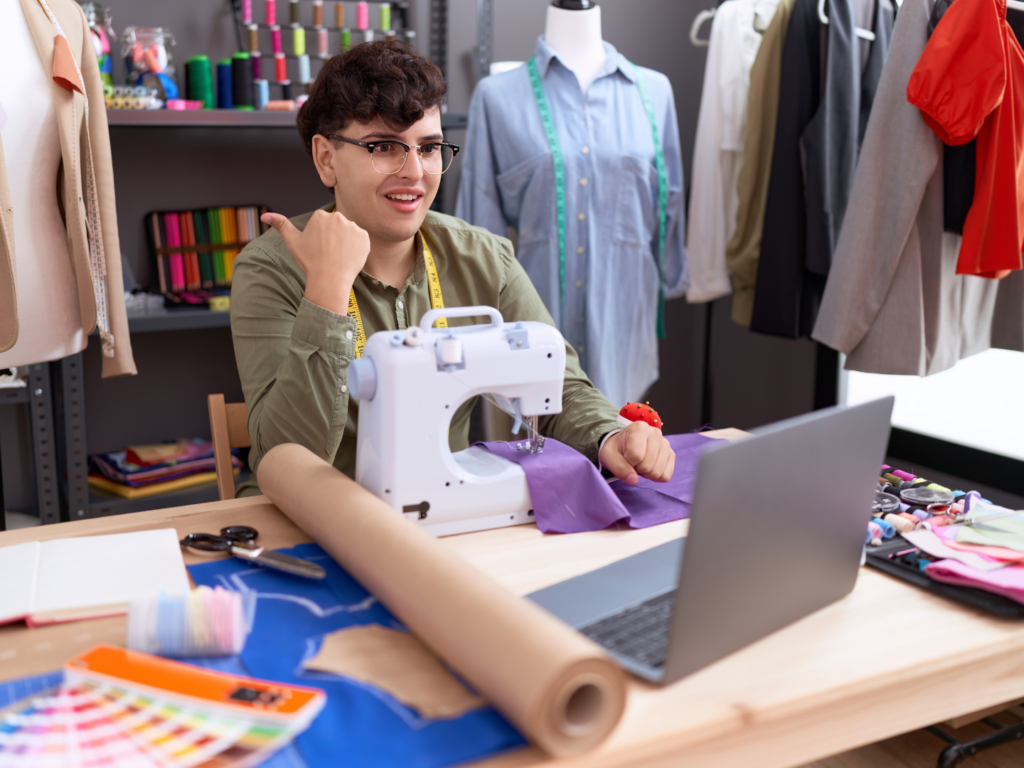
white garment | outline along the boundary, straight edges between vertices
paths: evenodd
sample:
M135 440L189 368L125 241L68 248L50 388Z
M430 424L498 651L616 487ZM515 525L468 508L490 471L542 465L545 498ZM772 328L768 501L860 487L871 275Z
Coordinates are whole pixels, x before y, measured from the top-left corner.
M20 332L14 347L0 354L0 369L59 359L84 350L88 339L81 325L78 289L57 197L57 176L61 155L52 84L25 19L20 3L4 1L0 3L0 73L0 101L7 118L0 131L12 202L18 309Z
M738 204L737 180L744 154L750 72L761 41L761 33L774 13L778 0L728 0L719 6L712 22L694 150L687 248L691 283L686 298L691 303L707 302L732 292L725 260L726 245L735 229Z

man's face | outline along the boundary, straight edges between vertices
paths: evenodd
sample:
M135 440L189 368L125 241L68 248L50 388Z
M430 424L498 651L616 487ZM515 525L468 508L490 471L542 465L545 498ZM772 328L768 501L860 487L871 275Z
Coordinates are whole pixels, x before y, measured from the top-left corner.
M403 242L412 238L420 227L437 192L441 176L424 173L421 156L415 148L410 150L403 166L396 173L384 174L376 171L366 148L342 142L331 142L333 167L336 175L335 194L339 211L379 241ZM369 143L390 140L400 141L413 147L443 140L440 112L436 107L425 113L423 118L403 132L397 132L379 119L369 123L352 122L337 134ZM402 153L403 147L392 146L390 151Z

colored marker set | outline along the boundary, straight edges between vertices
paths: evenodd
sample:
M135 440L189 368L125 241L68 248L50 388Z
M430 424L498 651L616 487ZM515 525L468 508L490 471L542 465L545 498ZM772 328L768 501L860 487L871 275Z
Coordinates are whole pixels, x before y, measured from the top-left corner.
M216 587L201 586L180 595L161 594L151 599L135 602L130 605L128 617L127 644L131 650L178 658L240 655L252 625L256 597L254 592L243 593Z
M322 691L283 685L211 671L126 650L100 646L67 663L62 685L47 694L36 696L0 719L0 764L6 768L81 768L85 766L131 766L137 768L238 768L260 764L309 726L326 701Z

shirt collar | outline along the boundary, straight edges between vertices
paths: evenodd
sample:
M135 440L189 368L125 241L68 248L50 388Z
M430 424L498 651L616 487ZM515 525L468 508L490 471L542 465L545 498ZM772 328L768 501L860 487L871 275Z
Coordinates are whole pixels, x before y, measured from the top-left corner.
M631 82L635 82L635 71L628 61L613 45L606 41L602 41L606 54L605 62L594 80L609 75L618 70ZM558 58L556 53L546 42L543 35L538 37L534 55L541 77L546 77L549 65L553 59Z

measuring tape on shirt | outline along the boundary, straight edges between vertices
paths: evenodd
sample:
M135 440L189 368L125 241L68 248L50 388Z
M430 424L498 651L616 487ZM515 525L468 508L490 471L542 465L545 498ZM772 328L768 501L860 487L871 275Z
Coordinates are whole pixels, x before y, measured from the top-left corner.
M424 250L424 258L428 282L428 286L431 309L444 309L442 292L435 263L425 237L421 234ZM355 320L357 328L356 335L356 358L361 358L366 344L367 339L354 288L350 292L348 304L348 314ZM438 318L434 323L435 328L448 328L446 318Z
M560 313L564 320L565 294L565 266L566 196L564 158L535 57L531 57L527 66L534 96L540 115L554 166L559 263ZM628 62L633 69L640 96L651 127L655 150L655 162L658 178L658 240L659 250L657 258L659 281L659 294L657 320L658 338L665 338L662 269L666 230L668 186L663 148L650 96L635 64Z

